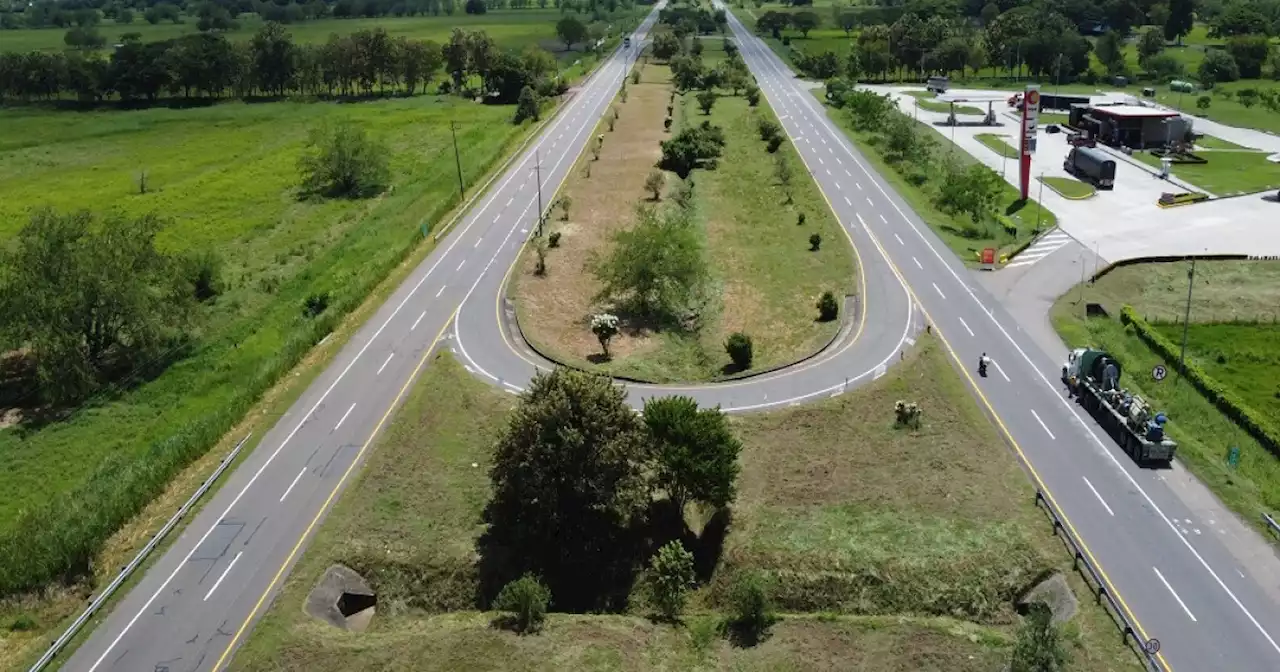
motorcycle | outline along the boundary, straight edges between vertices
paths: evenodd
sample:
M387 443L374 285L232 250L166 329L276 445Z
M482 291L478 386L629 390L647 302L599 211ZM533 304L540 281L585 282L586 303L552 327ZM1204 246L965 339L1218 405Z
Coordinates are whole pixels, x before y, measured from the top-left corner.
M987 365L988 359L984 352L980 359L978 365L978 372L981 377L987 377Z

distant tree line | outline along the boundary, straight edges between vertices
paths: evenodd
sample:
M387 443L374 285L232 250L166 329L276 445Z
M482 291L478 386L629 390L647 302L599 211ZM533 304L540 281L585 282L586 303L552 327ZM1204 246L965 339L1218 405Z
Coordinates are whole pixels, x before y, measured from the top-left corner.
M632 7L635 0L304 0L198 0L186 3L166 0L40 0L31 5L14 2L7 8L0 3L0 29L92 27L99 24L103 18L125 25L141 18L152 24L164 22L181 23L191 17L197 19L201 28L230 29L239 15L253 13L267 21L294 23L323 18L367 18L393 16L452 16L456 14L483 14L492 10L542 8L554 7L564 12L591 14L599 21L607 14Z
M447 44L390 37L383 28L360 31L344 36L333 34L325 44L297 45L280 24L268 23L250 41L238 44L217 33L199 33L147 44L132 34L108 56L72 51L64 53L0 53L0 99L47 100L69 95L90 103L114 99L128 103L153 102L163 96L208 98L301 95L354 96L425 91L443 68L451 77L441 84L441 91L484 96L493 103L514 103L526 85L542 96L559 95L564 85L555 77L556 61L547 51L532 46L520 53L503 50L483 31L454 30Z

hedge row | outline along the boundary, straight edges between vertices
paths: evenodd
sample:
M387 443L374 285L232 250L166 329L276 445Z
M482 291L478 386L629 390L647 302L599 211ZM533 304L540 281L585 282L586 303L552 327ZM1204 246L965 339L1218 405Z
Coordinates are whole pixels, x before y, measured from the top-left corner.
M179 472L203 455L240 421L268 389L290 370L349 313L358 307L422 240L422 232L411 228L391 255L363 266L358 277L318 278L311 271L299 275L281 295L305 296L317 285L334 283L339 287L327 309L316 318L303 321L273 358L267 361L224 408L188 424L182 431L153 443L138 457L116 454L108 457L87 481L60 499L22 513L13 526L0 531L0 597L34 591L56 582L70 583L92 574L92 563L108 539L159 495ZM457 195L439 204L425 219L437 222L459 203ZM520 136L514 136L484 171L497 162ZM339 255L351 244L338 244L330 254ZM360 227L347 236L366 235ZM314 267L323 269L330 266L320 262Z
M1280 458L1280 431L1266 417L1249 407L1234 391L1218 382L1192 362L1186 362L1182 374L1207 400L1272 453ZM1136 334L1159 355L1170 362L1178 362L1180 349L1148 325L1144 319L1136 315L1130 306L1124 305L1121 311L1121 323L1132 325Z

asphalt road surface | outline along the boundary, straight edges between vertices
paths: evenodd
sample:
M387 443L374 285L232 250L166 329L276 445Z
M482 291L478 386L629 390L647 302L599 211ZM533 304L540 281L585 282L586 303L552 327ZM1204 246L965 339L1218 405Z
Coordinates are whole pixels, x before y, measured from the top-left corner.
M1140 638L1160 638L1162 659L1171 670L1280 670L1280 650L1270 630L1280 623L1280 611L1235 564L1206 521L1202 530L1154 472L1137 468L1064 394L1056 379L1060 366L1031 341L992 297L970 280L966 270L827 120L819 103L766 47L731 16L730 24L761 87L859 252L858 324L821 356L785 371L724 385L684 387L627 386L634 405L650 395L678 391L738 413L835 395L882 374L928 323L968 370L985 350L996 362L988 378L969 381L1107 574L1107 581L1140 623ZM434 349L444 343L478 376L517 393L543 363L512 332L502 288L525 240L536 226L540 171L544 204L565 176L621 83L638 49L619 51L601 67L450 234L365 325L224 484L182 534L64 665L67 670L169 671L222 669L268 605L303 546ZM650 15L632 39L638 48L656 16Z

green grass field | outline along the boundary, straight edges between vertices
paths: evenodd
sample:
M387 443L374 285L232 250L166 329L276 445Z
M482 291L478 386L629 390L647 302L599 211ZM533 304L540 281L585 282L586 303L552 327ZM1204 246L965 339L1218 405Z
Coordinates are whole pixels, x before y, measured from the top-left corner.
M1006 137L991 133L981 133L974 136L979 142L999 155L1006 158L1018 158L1018 150L1011 145Z
M1188 357L1221 382L1235 388L1257 412L1280 413L1275 380L1280 379L1280 363L1275 346L1280 316L1280 261L1213 261L1197 263L1188 340ZM1257 525L1260 511L1280 512L1280 460L1231 422L1188 384L1175 384L1173 374L1158 384L1140 374L1125 376L1124 385L1134 387L1170 415L1169 435L1180 443L1177 456L1231 508L1245 520ZM1102 304L1111 315L1118 315L1121 307L1127 303L1151 323L1165 323L1158 329L1176 343L1181 343L1182 327L1173 323L1182 320L1187 290L1186 262L1158 264L1142 264L1118 268L1083 290L1084 301ZM1114 353L1129 372L1144 372L1161 363L1172 370L1175 363L1164 361L1117 319L1099 318L1083 320L1079 289L1072 289L1055 303L1051 318L1062 339L1073 347L1088 345L1100 346ZM1240 465L1232 470L1225 462L1231 445L1240 447Z
M1209 162L1202 164L1174 164L1171 168L1172 175L1219 196L1265 191L1280 187L1280 163L1268 162L1269 153L1257 151L1221 150L1206 150L1197 154ZM1161 164L1159 157L1147 152L1138 152L1133 155L1152 167L1159 168Z
M744 442L738 501L718 576L736 567L752 566L787 575L774 595L784 616L765 644L745 649L731 646L718 635L718 578L695 592L683 628L651 623L639 608L622 615L552 614L543 633L523 638L491 627L492 614L474 612L474 541L482 528L478 517L487 497L490 450L516 398L478 381L447 355L436 356L349 488L234 661L234 670L374 669L394 665L415 669L539 670L802 669L858 669L870 672L996 669L1008 655L1015 621L1008 599L1015 587L1046 568L1070 572L1071 563L1043 514L1034 509L1027 480L949 366L938 345L927 340L920 350L871 387L805 408L742 418L732 423ZM372 578L380 599L373 629L363 635L337 632L308 618L300 608L316 579L333 563L343 563ZM1068 575L1083 609L1066 628L1072 671L1136 670L1136 659L1074 573ZM926 421L918 431L892 427L892 401L904 397L924 404ZM837 580L820 590L798 590L818 577L855 579L869 572L889 578L876 591L862 592ZM947 461L920 462L924 447L948 452ZM908 473L921 479L922 487L896 487ZM929 615L961 603L968 610L944 615Z
M483 15L466 15L460 10L454 15L344 19L323 19L284 26L297 43L324 43L334 32L340 35L382 27L390 36L446 42L453 28L468 30L484 30L503 48L520 49L530 45L542 46L557 55L564 51L564 45L556 37L555 24L562 15L555 9L494 10ZM196 20L188 17L183 24L164 22L152 25L138 17L132 24L119 25L105 20L98 30L106 38L109 46L118 41L121 35L132 32L141 34L143 41L163 40L197 32ZM64 29L41 29L0 30L0 51L63 50ZM239 18L240 27L226 33L231 40L247 41L262 27L263 21L255 14L246 14ZM575 57L572 52L564 52L562 58Z
M9 494L0 506L0 526L8 525L19 510L61 496L79 485L108 454L137 455L152 442L180 432L187 423L218 412L304 328L300 303L311 292L329 290L347 300L386 271L419 236L422 223L434 224L458 199L454 164L432 158L451 155L449 121L460 121L458 138L466 181L473 184L525 130L509 124L511 109L423 97L355 105L277 103L264 105L226 104L203 109L86 113L75 116L39 111L1 112L7 132L0 148L0 176L7 194L0 207L0 241L12 236L25 220L27 209L48 204L63 209L119 210L131 214L154 212L171 219L159 245L173 251L216 249L224 259L227 290L203 317L197 351L155 380L122 395L97 400L68 421L34 432L0 431L0 453L6 465L0 484ZM295 165L309 127L321 119L356 118L391 146L394 192L371 202L300 203L293 194L298 178ZM146 170L149 194L137 195L138 172Z
M906 94L915 99L917 106L927 111L946 114L954 112L959 115L971 115L984 116L986 112L976 107L962 105L954 106L948 103L935 101L935 93L924 91L911 91Z
M1038 178L1052 189L1068 199L1082 199L1090 197L1096 194L1096 189L1091 185L1072 178L1054 177L1051 176Z

